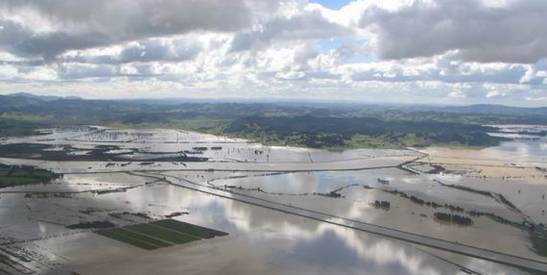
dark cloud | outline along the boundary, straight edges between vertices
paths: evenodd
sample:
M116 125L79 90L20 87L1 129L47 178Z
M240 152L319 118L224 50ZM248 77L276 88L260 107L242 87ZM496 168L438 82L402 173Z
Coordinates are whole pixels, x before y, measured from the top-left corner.
M425 1L413 1L407 6L395 11L390 11L377 7L372 7L364 12L360 21L360 26L364 28L370 28L379 35L376 50L381 57L389 59L397 59L430 56L444 53L451 50L457 50L460 58L467 61L522 63L533 63L547 55L547 0L529 0L523 1L509 0L507 5L499 6L487 5L478 0L439 0Z
M81 64L68 63L59 65L58 74L61 79L74 79L97 78L108 78L120 75L119 74L119 67L111 65L93 65Z
M46 58L51 58L70 49L85 49L100 46L106 46L123 42L186 33L194 31L210 31L227 32L239 30L248 27L252 22L252 9L255 5L249 1L239 0L201 0L197 1L175 0L157 0L153 1L141 0L42 0L38 1L24 0L4 0L0 5L0 9L6 13L18 13L26 10L34 12L44 21L56 27L56 31L36 33L28 26L4 19L1 23L2 27L0 31L0 47L15 54L23 56L42 56ZM259 6L267 5L263 3Z
M0 21L0 25L3 27L0 31L0 48L16 55L26 57L33 57L40 56L47 60L50 60L59 54L67 50L76 49L82 49L100 46L109 43L109 39L100 33L90 33L84 34L60 32L48 33L34 33L28 28L18 23L11 21Z
M291 17L277 17L265 23L260 30L239 33L233 39L230 51L235 52L252 49L259 49L269 46L273 40L301 40L329 38L352 34L350 29L329 21L318 11L310 11L301 13Z

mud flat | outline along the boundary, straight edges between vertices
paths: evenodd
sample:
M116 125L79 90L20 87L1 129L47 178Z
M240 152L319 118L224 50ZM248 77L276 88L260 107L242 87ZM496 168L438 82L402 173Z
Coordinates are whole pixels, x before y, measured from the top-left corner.
M428 154L427 162L441 166L448 170L464 171L460 174L471 177L481 177L503 179L523 179L543 181L547 184L547 172L543 169L547 168L547 155L540 155L542 152L535 152L539 155L516 155L509 151L497 151L494 149L458 149L442 147L430 147L419 150Z

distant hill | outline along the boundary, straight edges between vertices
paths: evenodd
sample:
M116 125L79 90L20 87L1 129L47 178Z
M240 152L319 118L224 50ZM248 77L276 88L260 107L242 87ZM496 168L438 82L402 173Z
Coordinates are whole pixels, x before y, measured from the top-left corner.
M502 139L490 136L486 133L495 129L482 125L495 124L536 124L547 125L547 108L526 108L495 105L447 106L405 105L304 103L229 102L174 102L167 104L161 100L97 100L51 96L40 96L27 93L18 93L10 95L0 96L0 136L29 134L33 129L64 125L111 125L129 127L162 127L192 130L216 134L225 134L254 139L260 139L271 144L289 144L320 148L367 147L397 148L401 146L425 146L433 144L452 144L482 146L496 145Z
M155 122L159 117L178 119L182 117L198 116L222 118L258 116L286 116L311 115L319 117L338 116L376 117L387 120L414 121L425 120L451 122L498 123L504 124L513 123L547 124L547 107L530 108L483 104L464 106L450 106L375 104L338 104L302 102L231 102L196 100L197 101L185 100L141 99L135 100L94 100L75 97L45 96L22 92L8 95L0 95L0 112L10 112L29 113L35 115L53 115L59 119L65 120L68 116L77 121L89 123L92 119L103 121L131 121L136 117L140 120L148 118Z
M50 101L62 99L71 99L69 100L81 99L80 97L74 96L69 96L63 97L59 96L43 95L36 95L31 93L23 92L17 92L19 93L14 93L6 95L8 97L24 98L29 99L36 99L46 101Z

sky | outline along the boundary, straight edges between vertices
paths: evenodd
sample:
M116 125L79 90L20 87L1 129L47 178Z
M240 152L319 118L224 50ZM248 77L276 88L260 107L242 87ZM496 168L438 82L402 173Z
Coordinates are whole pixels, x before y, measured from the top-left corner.
M547 106L547 0L322 0L93 0L0 0L0 94L27 92L42 95L77 96L88 98L159 98L308 100L420 104L501 104L519 106Z

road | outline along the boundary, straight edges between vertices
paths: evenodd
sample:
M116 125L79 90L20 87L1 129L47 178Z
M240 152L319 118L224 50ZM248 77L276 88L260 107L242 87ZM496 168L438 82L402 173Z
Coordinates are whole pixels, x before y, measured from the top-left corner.
M257 172L300 172L323 171L341 171L375 169L390 168L398 167L407 163L421 159L423 156L392 156L386 157L361 158L346 160L316 162L245 162L212 161L202 162L154 162L144 166L141 161L136 161L126 164L123 164L128 162L108 162L86 161L52 161L28 159L16 158L6 158L0 157L0 162L9 165L30 165L60 173L67 174L75 173L79 174L92 173L101 173L124 172L140 170L153 171L234 171Z

